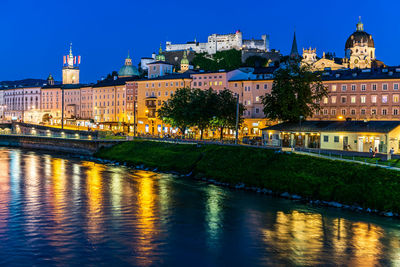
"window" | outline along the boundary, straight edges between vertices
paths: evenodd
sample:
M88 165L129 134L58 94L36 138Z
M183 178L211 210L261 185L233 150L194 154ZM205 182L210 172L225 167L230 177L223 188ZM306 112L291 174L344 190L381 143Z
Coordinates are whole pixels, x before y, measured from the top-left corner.
M328 110L326 109L324 109L323 112L324 115L328 115Z
M336 102L336 96L332 96L331 99L333 104L337 103Z
M382 109L382 115L387 115L387 109Z
M351 96L351 103L356 103L356 96Z
M256 114L260 113L259 112L259 108L256 108L255 111Z
M365 109L361 109L361 113L360 111L361 115L365 115L366 114L366 110Z
M376 115L377 111L376 113L376 109L372 109L371 112L372 115Z
M193 86L197 86L197 82L192 83L195 85Z
M352 84L354 85L351 85L351 89L352 91L356 91L356 85Z
M372 103L376 103L377 101L377 96L376 95L372 95L371 97L371 101Z
M339 142L339 136L334 136L334 142L337 143Z
M266 84L264 84L264 89L268 89L268 85Z
M377 84L373 84L372 86L372 90L375 91L377 90Z
M346 109L342 109L341 112L342 115L346 115Z
M336 85L332 85L331 87L331 91L334 92L336 91L337 86Z
M398 109L393 109L393 115L398 115Z
M324 143L325 142L329 142L329 136L325 136L327 135L323 136Z
M399 95L393 95L393 101L394 103L398 103L399 101Z
M202 86L202 82L199 82L199 86Z
M387 103L388 99L388 96L387 95L383 95L382 98L382 103Z
M346 96L342 96L341 99L341 103L346 103L347 97Z
M367 85L363 84L361 86L361 91L366 91L366 86Z
M256 102L259 102L260 101L260 97L258 96L256 96Z
M334 115L335 117L336 113L336 109L332 109L331 111L331 115Z
M356 110L354 109L351 110L351 115L355 115L356 114Z
M382 90L387 90L388 88L388 84L383 84L382 86Z
M323 98L323 103L326 104L328 104L328 98L326 97Z
M347 85L342 85L342 91L346 91L347 89Z
M398 90L399 88L399 84L395 83L393 86L394 91L395 90Z
M258 84L256 84L256 88L257 90L260 89L260 85Z
M360 98L361 103L366 103L366 95L362 95Z

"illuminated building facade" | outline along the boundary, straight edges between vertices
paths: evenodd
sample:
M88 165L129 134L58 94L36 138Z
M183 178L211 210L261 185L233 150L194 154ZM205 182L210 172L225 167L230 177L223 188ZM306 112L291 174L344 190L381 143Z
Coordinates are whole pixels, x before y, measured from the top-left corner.
M167 134L176 133L176 129L172 129L169 125L164 125L162 121L157 118L157 111L161 106L163 102L168 100L178 88L190 87L192 79L189 72L179 74L172 74L146 80L137 80L137 133L142 134L160 135Z

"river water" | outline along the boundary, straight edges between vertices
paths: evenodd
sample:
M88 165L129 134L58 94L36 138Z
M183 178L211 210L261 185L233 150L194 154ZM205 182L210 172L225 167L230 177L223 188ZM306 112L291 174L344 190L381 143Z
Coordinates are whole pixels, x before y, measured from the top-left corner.
M318 208L254 193L230 190L201 182L166 174L131 170L124 167L110 166L42 153L0 147L0 266L55 265L108 265L121 266L128 265L151 266L157 265L180 266L244 266L265 265L269 266L284 265L346 265L351 266L400 265L400 221L328 208Z

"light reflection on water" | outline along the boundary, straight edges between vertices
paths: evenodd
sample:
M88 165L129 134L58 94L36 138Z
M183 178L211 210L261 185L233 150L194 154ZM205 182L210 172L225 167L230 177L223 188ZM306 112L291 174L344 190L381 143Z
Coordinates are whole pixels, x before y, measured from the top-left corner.
M400 230L398 221L370 216L350 213L332 209L320 209L297 204L289 201L243 192L238 192L166 174L159 174L143 171L134 171L121 167L110 166L15 149L1 148L0 156L0 265L84 264L119 265L133 264L142 266L161 265L199 266L232 265L337 265L359 266L400 265Z

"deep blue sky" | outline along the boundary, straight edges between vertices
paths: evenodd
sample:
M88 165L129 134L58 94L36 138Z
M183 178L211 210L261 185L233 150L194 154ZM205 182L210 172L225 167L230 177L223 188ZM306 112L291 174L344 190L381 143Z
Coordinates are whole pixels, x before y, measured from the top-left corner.
M160 42L171 41L175 43L191 40L205 41L208 35L214 33L230 33L240 29L246 38L258 38L264 33L270 34L270 46L287 54L290 50L294 29L296 29L299 50L308 46L316 47L319 55L324 51L336 52L336 56L344 56L344 45L347 38L355 29L358 16L362 16L365 30L374 36L377 58L389 65L400 65L400 26L398 16L400 5L396 0L378 2L373 0L355 1L311 1L268 1L264 0L252 1L234 0L172 1L96 0L35 0L0 0L1 64L0 80L10 80L26 78L46 78L51 71L57 80L61 80L62 56L68 52L69 42L73 42L75 55L82 55L81 82L93 82L113 70L119 70L129 49L136 65L141 57L150 56L152 52L157 50Z

